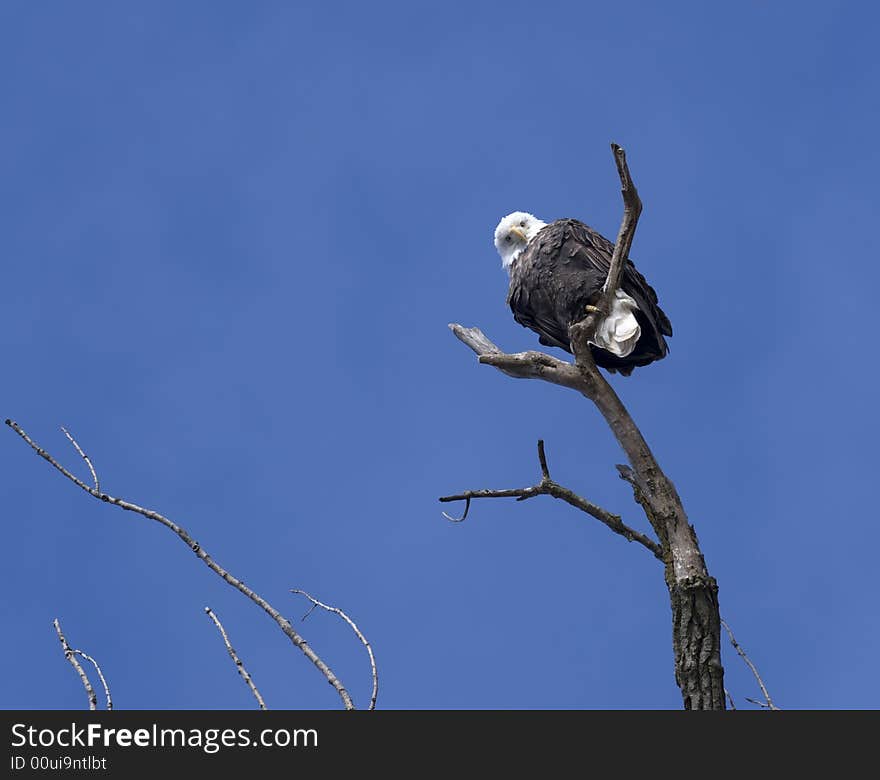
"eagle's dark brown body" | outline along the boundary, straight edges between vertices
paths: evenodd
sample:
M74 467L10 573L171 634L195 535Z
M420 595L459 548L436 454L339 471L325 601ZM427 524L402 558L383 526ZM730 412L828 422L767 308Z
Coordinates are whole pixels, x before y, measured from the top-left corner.
M507 301L517 322L537 333L541 344L559 347L571 353L568 330L570 325L586 316L586 306L596 302L607 275L613 251L613 244L590 227L574 219L560 219L546 226L528 244L511 266L509 291ZM634 300L638 308L635 315L641 329L641 334L632 352L624 358L596 346L592 347L595 362L609 371L629 375L635 367L647 365L666 356L668 349L664 336L672 336L671 322L659 306L657 294L628 259L621 278L620 289Z

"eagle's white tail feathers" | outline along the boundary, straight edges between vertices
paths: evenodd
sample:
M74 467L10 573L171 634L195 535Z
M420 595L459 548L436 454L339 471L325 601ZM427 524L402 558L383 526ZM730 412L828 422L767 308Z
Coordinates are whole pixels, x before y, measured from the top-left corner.
M641 335L641 328L633 312L638 309L635 301L621 290L617 290L610 314L599 325L596 331L594 339L595 345L621 358L626 357L632 352Z

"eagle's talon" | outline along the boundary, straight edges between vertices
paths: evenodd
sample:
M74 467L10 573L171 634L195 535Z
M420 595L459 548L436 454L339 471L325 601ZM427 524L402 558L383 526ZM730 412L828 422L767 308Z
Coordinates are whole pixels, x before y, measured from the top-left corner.
M600 307L588 304L584 308L587 313L593 313L604 314L604 310Z

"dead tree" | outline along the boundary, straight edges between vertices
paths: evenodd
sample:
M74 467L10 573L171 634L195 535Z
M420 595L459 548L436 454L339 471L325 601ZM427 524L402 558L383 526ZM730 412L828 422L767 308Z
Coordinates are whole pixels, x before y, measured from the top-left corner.
M288 619L261 596L215 561L199 542L195 540L185 528L157 512L104 492L92 461L69 432L62 427L63 432L89 470L92 484L87 483L77 477L31 438L17 422L8 419L4 422L34 451L71 482L94 498L158 523L170 530L213 572L259 607L274 621L295 647L313 663L339 696L346 710L355 710L355 705L348 691L331 669L296 630ZM100 667L94 659L82 651L70 647L56 619L54 625L65 656L80 677L88 697L90 709L97 709L97 698L90 681L77 656L89 661L95 668L102 682L107 700L107 709L112 709L112 701L109 688ZM366 638L349 616L340 609L319 602L304 591L297 589L293 593L305 595L313 605L338 615L347 622L367 651L371 667L373 686L368 710L375 710L378 693L378 678L373 650ZM266 709L265 703L243 663L231 644L227 632L213 611L206 606L205 611L218 629L228 652L242 678L251 691L261 709Z
M580 392L597 407L626 455L630 465L618 465L619 476L632 486L635 500L641 506L656 535L657 542L623 525L620 517L597 506L551 480L542 443L538 442L542 479L537 485L519 490L476 490L440 498L442 502L465 500L464 520L473 498L517 497L519 501L539 495L550 495L564 500L599 520L615 532L642 545L663 563L665 580L670 596L675 677L686 709L719 710L726 708L721 657L721 632L717 582L709 574L693 527L689 522L681 500L672 481L666 476L622 401L597 368L589 344L599 323L598 312L610 310L631 245L642 206L628 168L624 151L617 143L611 146L622 186L624 213L609 271L597 308L569 329L575 361L571 364L539 351L506 354L477 328L449 325L455 335L478 355L480 363L492 366L513 378L542 380Z

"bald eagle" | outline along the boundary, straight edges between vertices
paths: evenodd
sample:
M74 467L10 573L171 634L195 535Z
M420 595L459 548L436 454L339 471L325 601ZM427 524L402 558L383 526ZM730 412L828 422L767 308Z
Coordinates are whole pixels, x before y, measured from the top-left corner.
M515 212L504 217L495 230L494 243L511 278L507 300L516 322L538 333L540 344L559 347L571 353L569 326L583 319L598 299L608 273L614 245L590 227L575 219L561 219L548 224L525 212ZM600 322L591 345L595 362L609 371L629 376L635 367L647 365L666 356L668 349L664 336L672 336L671 322L659 306L656 292L627 258L610 314Z

